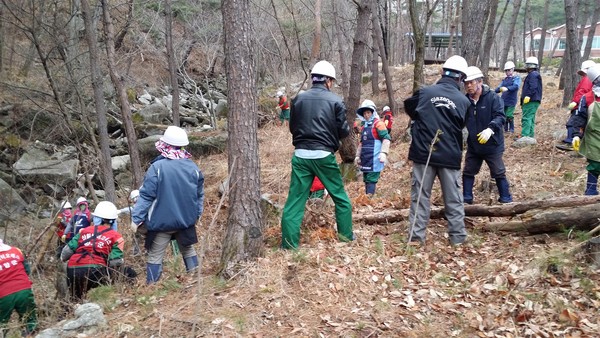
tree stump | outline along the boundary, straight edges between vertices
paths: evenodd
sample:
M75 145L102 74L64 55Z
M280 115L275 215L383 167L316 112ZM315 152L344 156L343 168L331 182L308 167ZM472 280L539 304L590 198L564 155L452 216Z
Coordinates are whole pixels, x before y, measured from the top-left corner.
M597 267L600 267L600 237L596 237L591 239L587 242L587 245L586 250L588 258L590 262L591 263Z

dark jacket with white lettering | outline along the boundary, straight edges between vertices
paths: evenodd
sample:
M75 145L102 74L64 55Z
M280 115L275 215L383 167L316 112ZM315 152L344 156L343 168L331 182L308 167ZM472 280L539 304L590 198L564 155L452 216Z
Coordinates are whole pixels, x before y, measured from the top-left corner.
M467 112L466 119L466 126L469 133L467 141L467 151L480 155L484 155L500 153L504 152L504 135L503 133L505 120L504 107L501 98L492 91L487 85L483 85L482 92L477 103L472 102ZM479 144L477 134L487 128L491 128L494 133L485 144Z
M429 154L432 141L436 136L436 132L440 131L434 144L429 163L430 166L457 169L461 169L463 142L462 130L465 125L466 112L470 104L469 100L460 92L460 88L457 82L450 78L443 77L434 85L420 89L411 97L404 101L405 110L412 120L411 132L412 140L409 151L409 160L421 164L426 164Z

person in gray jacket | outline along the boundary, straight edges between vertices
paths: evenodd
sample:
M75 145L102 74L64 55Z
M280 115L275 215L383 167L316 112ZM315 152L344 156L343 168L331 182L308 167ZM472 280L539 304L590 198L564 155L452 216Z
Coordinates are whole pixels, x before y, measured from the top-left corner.
M426 237L426 228L430 214L430 200L432 188L435 178L439 179L441 185L448 228L449 241L453 245L463 244L467 236L464 223L464 206L459 183L463 144L462 130L465 125L465 118L470 102L460 91L460 84L464 79L468 65L464 58L456 55L446 60L443 66L442 78L434 85L420 89L411 97L404 101L405 110L411 119L411 128L412 140L409 150L409 159L413 162L412 177L411 204L409 218L410 227L408 240L424 244Z
M160 155L153 160L146 174L136 202L132 212L132 222L131 227L134 232L142 230L146 232L145 246L148 251L147 264L147 283L151 284L158 281L162 272L162 264L165 251L171 239L177 239L188 273L198 268L198 258L193 245L198 242L195 225L203 211L204 191L204 177L197 165L191 159L191 154L183 147L189 144L186 132L181 128L174 126L169 126L163 135L155 145Z

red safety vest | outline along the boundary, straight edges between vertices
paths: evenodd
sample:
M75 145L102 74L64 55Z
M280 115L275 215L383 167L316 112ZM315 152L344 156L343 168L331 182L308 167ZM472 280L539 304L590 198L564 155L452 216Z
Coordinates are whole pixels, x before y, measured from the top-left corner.
M12 247L6 251L0 251L0 298L4 297L13 293L31 288L32 283L26 272L24 264L24 256L18 248Z
M70 258L68 263L68 267L73 267L95 265L107 266L108 262L108 257L115 243L122 245L123 239L119 233L104 225L97 226L90 226L81 230L77 248L75 252Z
M287 98L284 94L284 96L280 97L279 103L278 104L281 109L282 110L286 110L290 108L289 103L287 100Z

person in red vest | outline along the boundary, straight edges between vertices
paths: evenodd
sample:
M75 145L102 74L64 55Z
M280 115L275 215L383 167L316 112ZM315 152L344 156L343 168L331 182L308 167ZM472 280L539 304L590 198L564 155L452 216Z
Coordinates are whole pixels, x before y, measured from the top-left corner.
M68 261L67 268L67 281L72 296L77 300L81 300L87 291L100 285L110 284L109 267L113 268L120 267L123 263L123 249L124 241L120 233L110 228L118 216L118 210L112 202L102 201L95 208L93 215L101 218L101 224L85 227L67 243L61 254L61 261Z
M62 207L61 211L57 216L55 223L56 227L56 231L55 232L57 236L58 240L56 250L56 258L60 257L60 254L64 246L64 242L62 238L68 225L70 224L72 216L73 216L71 204L67 201L65 201Z
M288 125L290 118L290 105L288 100L286 96L282 91L278 91L277 94L278 99L279 97L278 106L281 111L279 117L280 121L280 125L281 125L285 122L286 125Z
M76 207L77 208L66 228L63 233L62 240L65 241L72 239L74 235L78 234L82 229L88 227L92 223L92 219L87 200L85 197L78 197Z
M0 238L0 336L2 336L2 329L9 321L13 310L16 310L21 321L25 323L26 328L24 334L28 335L34 332L38 325L37 318L37 311L33 293L31 288L32 282L29 278L29 266L24 257L23 253L18 248L7 245Z
M393 122L393 114L390 107L388 106L384 106L382 115L383 113L382 119L388 131L388 134L392 134L391 133Z

